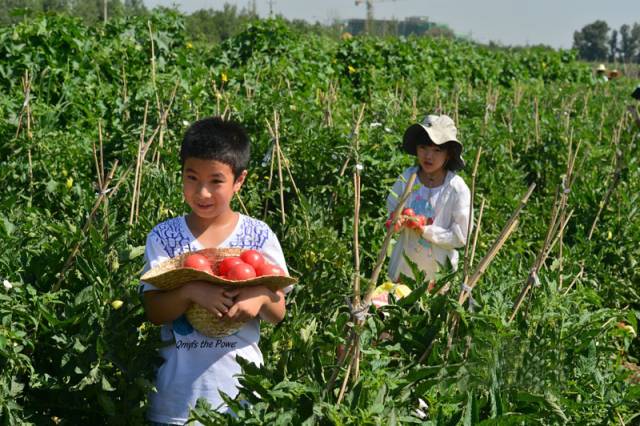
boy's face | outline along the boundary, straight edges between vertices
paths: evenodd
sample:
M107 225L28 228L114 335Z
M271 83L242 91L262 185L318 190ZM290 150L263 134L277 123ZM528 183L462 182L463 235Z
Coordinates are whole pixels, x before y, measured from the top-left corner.
M445 148L437 145L426 145L422 144L417 146L417 158L422 169L427 173L435 173L441 170L444 170L448 157L448 153Z
M243 183L247 172L243 171L238 179L234 179L232 168L227 164L214 160L207 160L195 158L188 158L184 161L182 176L184 198L194 214L203 219L214 219L230 211L230 203L235 192L239 190Z

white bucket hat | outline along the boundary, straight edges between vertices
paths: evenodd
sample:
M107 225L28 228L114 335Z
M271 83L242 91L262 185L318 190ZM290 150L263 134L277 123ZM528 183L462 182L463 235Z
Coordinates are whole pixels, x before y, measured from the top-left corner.
M403 149L411 155L417 155L417 146L430 141L437 145L442 145L448 142L455 142L454 157L449 159L447 163L447 169L454 171L463 168L465 163L461 156L463 145L457 138L457 129L453 120L448 115L427 115L422 122L412 125L405 132L403 138Z

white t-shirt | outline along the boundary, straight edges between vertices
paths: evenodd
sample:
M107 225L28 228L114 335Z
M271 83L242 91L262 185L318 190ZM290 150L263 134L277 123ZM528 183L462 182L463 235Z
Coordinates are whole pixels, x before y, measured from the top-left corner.
M426 275L426 279L430 280L434 278L440 266L445 264L448 257L454 269L457 268L459 255L456 248L463 247L466 243L469 220L470 194L469 189L462 178L452 172L448 171L443 184L435 188L427 188L416 179L417 188L411 192L405 205L412 208L415 212L433 220L433 224L425 227L424 233L420 237L415 231L403 228L394 247L389 266L389 278L396 282L401 274L413 277L411 270L404 258L405 253ZM387 209L389 213L394 211L411 174L417 171L417 167L413 166L404 170L401 178L396 181L387 200Z
M241 369L235 358L239 356L260 366L264 361L258 345L260 334L259 319L254 319L245 324L239 331L230 336L211 338L203 335L194 329L184 315L170 323L161 326L161 339L168 344L159 350L164 362L157 371L156 385L157 391L150 394L149 420L160 423L183 424L187 421L189 409L195 406L197 399L204 398L215 408L222 412L227 410L220 395L220 391L234 398L237 394L238 381L235 376L241 373ZM196 251L204 248L189 230L184 216L166 220L154 227L147 237L144 273L163 261L186 252ZM266 259L287 271L285 260L277 237L264 222L241 214L236 227L227 239L220 244L218 248L234 248L253 249L261 251ZM158 290L152 284L141 282L141 291Z

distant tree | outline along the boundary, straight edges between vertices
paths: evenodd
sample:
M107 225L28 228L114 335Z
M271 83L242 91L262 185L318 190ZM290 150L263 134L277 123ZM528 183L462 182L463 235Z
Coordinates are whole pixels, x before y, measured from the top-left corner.
M606 60L609 52L608 41L608 37L609 25L604 21L599 20L587 25L579 31L574 32L574 41L573 48L577 49L581 58L587 60L591 61Z
M631 57L632 60L637 63L640 63L640 24L635 22L632 28L630 36L632 46L634 47L633 54Z
M618 34L617 30L613 29L611 36L609 39L609 62L616 62L618 54L619 49L618 46Z
M225 3L222 10L204 9L198 10L186 17L186 24L187 30L195 40L196 39L213 42L220 42L238 33L249 22L258 18L251 10L242 9L239 12L237 6Z
M451 39L455 38L455 34L453 30L451 30L448 26L444 25L438 25L430 28L424 32L424 36L438 38L446 38Z

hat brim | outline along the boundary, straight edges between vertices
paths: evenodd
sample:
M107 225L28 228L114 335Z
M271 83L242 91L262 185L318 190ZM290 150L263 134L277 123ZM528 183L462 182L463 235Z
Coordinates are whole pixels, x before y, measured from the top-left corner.
M456 152L456 157L448 161L447 165L447 169L454 171L464 168L465 163L461 156L462 147L462 143L456 139L443 140L439 140L431 135L428 128L420 124L415 124L406 129L403 138L403 150L409 154L416 156L417 154L417 145L430 141L437 145L442 145L448 142L456 142L459 148Z

